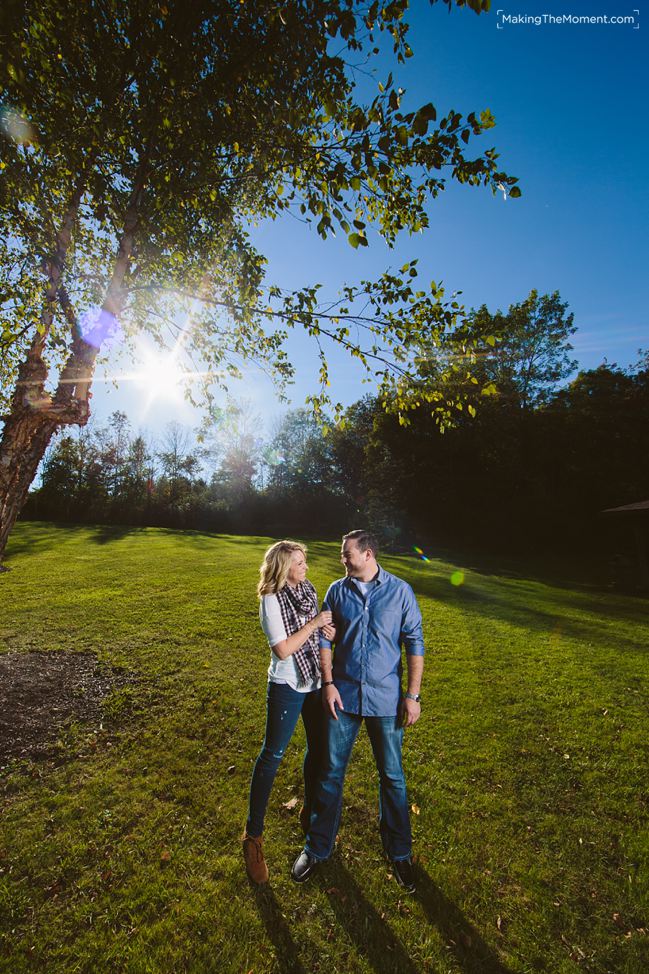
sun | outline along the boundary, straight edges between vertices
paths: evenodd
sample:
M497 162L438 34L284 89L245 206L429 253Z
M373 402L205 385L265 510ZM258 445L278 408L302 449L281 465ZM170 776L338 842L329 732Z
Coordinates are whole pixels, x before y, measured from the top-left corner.
M137 382L148 394L149 402L158 399L177 401L182 397L182 383L186 379L186 375L179 365L175 356L169 353L162 354L146 351L143 355L142 364L133 377Z

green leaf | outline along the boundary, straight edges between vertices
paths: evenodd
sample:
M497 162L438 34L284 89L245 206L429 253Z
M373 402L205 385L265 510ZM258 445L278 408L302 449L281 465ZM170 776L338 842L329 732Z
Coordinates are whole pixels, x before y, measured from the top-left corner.
M426 135L428 128L428 121L421 113L417 113L414 120L412 127L413 132L418 135L422 136Z

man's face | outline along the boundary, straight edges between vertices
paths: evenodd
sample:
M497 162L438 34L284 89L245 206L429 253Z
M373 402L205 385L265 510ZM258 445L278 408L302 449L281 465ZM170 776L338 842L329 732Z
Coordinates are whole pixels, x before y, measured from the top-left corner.
M343 544L341 550L341 561L345 568L347 577L357 577L363 573L367 565L368 561L373 557L370 548L363 551L360 550L355 540L346 540Z

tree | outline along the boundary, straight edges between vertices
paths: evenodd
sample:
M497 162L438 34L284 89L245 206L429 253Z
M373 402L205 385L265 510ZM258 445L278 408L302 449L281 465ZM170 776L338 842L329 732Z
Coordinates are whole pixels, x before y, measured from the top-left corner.
M0 15L4 149L0 202L4 248L1 280L3 379L9 389L0 454L0 555L52 434L64 425L87 423L95 361L111 342L130 343L135 332L148 329L161 341L183 337L184 346L220 384L236 374L242 358L259 362L281 383L293 373L284 345L291 327L305 328L319 345L323 391L312 399L316 409L327 401L328 370L323 338L339 343L363 362L379 383L407 403L410 390L409 347L452 326L458 314L437 291L414 290L415 264L344 290L336 303L321 306L317 285L289 294L263 283L263 257L254 251L245 229L250 220L298 208L324 238L341 229L353 247L368 246L368 222L391 244L400 231L427 227L426 202L443 190L447 177L472 185L505 186L519 196L516 180L499 170L493 148L472 159L464 155L469 140L494 125L489 111L464 117L452 110L439 120L433 104L405 112L400 89L390 74L368 104L357 99L354 66L345 58L378 57L388 40L397 63L410 56L405 0L362 4L356 0L314 0L282 5L273 0L199 0L195 3L103 0L66 5L57 0L5 0ZM489 0L454 0L479 12ZM184 330L178 325L181 305L190 317ZM427 390L419 384L416 397L426 400Z
M284 493L289 492L312 495L335 489L337 481L332 450L332 437L324 435L321 426L307 409L302 408L290 411L277 423L268 453L269 469L266 487L272 492Z
M218 491L224 492L228 500L233 500L252 491L256 481L263 454L262 421L247 400L238 401L231 397L224 408L211 409L199 432L199 440L203 443L202 454L206 461L210 461L217 466L212 478L212 485Z
M163 494L173 514L178 514L186 508L191 498L191 488L200 467L200 459L190 448L190 438L186 429L176 422L170 422L166 427L158 457L162 470L162 477L158 484L158 491Z
M143 436L139 434L129 442L126 463L126 473L124 489L124 495L126 503L130 509L135 509L143 513L145 509L149 507L154 484L154 458L151 450Z
M541 296L533 289L524 301L510 306L506 315L499 311L492 315L484 305L469 317L474 340L481 336L485 338L484 351L477 372L485 382L493 383L500 398L524 410L544 403L555 391L560 382L576 370L577 362L569 356L572 349L568 339L576 330L573 313L568 313L568 303L562 301L558 291Z

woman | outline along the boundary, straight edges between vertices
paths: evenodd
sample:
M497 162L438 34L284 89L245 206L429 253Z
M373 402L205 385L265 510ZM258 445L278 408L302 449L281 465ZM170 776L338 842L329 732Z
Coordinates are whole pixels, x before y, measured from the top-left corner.
M260 601L260 621L271 648L271 663L268 671L267 714L265 738L254 768L250 788L249 813L242 841L247 874L254 883L266 883L268 872L263 851L263 829L265 813L276 772L301 714L308 741L303 765L304 781L304 804L299 816L304 831L309 821L311 804L319 772L324 744L323 711L320 698L319 629L323 629L329 639L336 633L331 625L331 611L319 612L316 590L307 579L306 547L296 542L283 540L274 544L266 551L261 567L258 594Z

